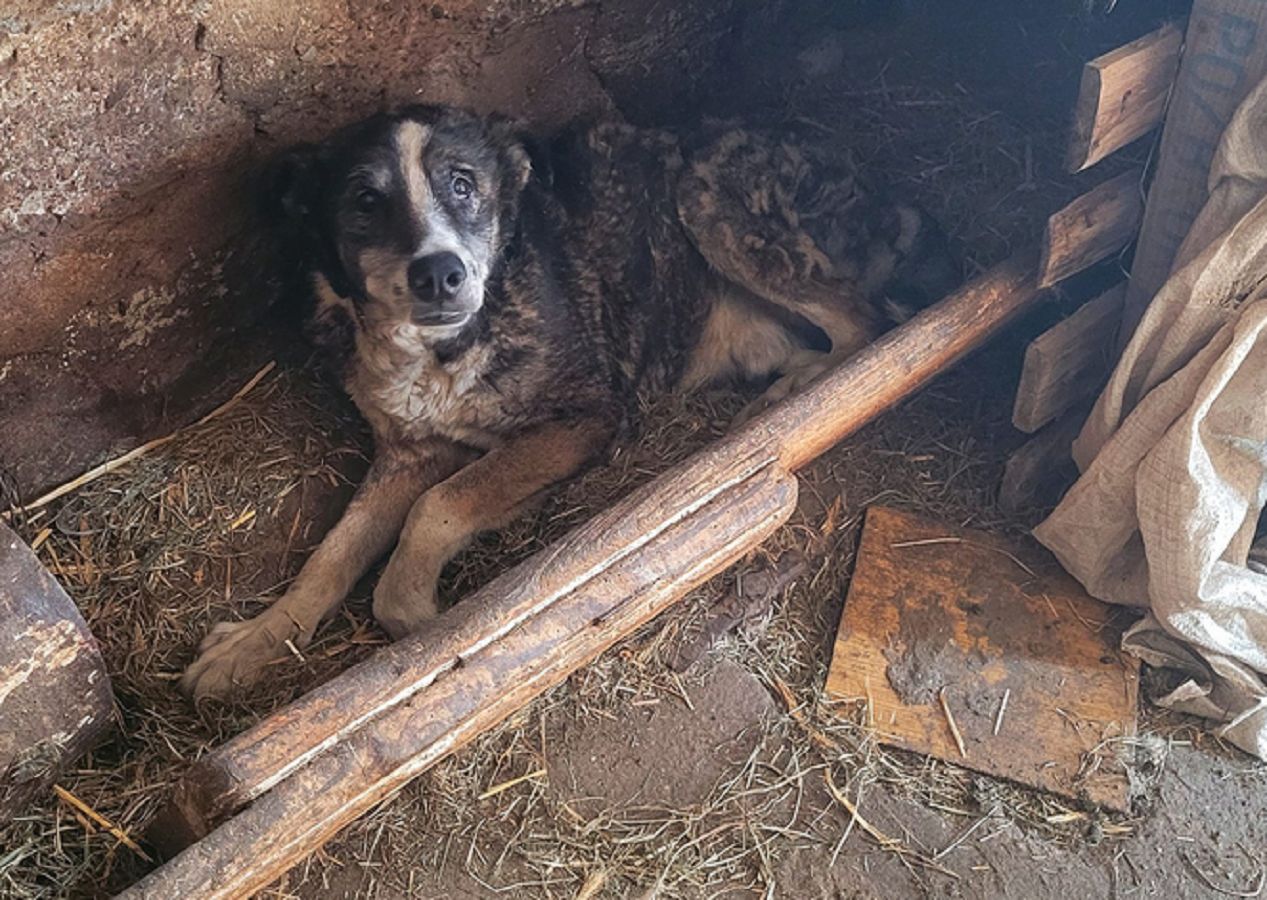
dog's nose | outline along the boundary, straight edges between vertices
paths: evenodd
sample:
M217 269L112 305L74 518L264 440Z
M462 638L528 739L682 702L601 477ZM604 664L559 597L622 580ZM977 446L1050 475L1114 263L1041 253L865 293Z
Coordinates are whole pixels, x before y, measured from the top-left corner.
M464 282L467 274L464 264L458 256L450 252L440 252L414 259L408 269L408 279L410 288L416 298L426 302L437 302L453 298Z

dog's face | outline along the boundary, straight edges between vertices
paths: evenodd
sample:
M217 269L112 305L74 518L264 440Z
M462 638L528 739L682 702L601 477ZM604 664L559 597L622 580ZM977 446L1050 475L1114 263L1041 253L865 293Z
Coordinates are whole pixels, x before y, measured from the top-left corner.
M518 197L531 174L527 154L507 124L451 109L416 107L395 114L379 116L339 133L325 144L293 152L280 165L273 181L281 211L316 268L322 290L328 286L339 299L356 305L361 320L379 327L403 328L427 342L453 337L472 321L484 302L486 286L516 216Z

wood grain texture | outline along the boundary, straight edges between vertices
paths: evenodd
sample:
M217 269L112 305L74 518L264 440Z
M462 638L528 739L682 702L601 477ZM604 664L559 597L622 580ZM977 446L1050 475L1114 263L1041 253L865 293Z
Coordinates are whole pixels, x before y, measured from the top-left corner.
M1206 198L1209 167L1222 132L1238 105L1267 73L1267 5L1260 0L1195 0L1188 22L1183 53L1171 95L1139 240L1133 261L1120 342L1124 345L1137 325L1145 307L1168 277L1177 251Z
M430 765L505 718L663 610L690 589L726 567L763 540L786 520L796 505L796 478L770 465L730 486L588 583L580 585L539 614L436 679L426 691L394 707L294 773L233 818L124 893L120 897L237 898L258 891L331 837L338 829L404 785Z
M1089 597L1042 548L876 506L869 510L828 677L827 693L837 700L871 700L870 720L885 743L945 759L966 767L1072 797L1082 797L1118 809L1128 809L1128 781L1121 767L1112 762L1114 743L1136 734L1138 663L1119 652L1109 607ZM944 696L967 753L961 752L941 703ZM997 736L993 733L1005 692L1008 698ZM915 691L926 690L929 696L916 700Z
M1183 32L1173 24L1168 23L1155 31L1092 60L1084 66L1066 166L1071 173L1081 171L1149 132L1162 123L1170 89L1177 71L1183 39Z
M1141 188L1142 170L1132 169L1102 183L1050 217L1045 230L1039 270L1039 286L1047 287L1103 261L1126 247L1136 235L1143 213L1143 202Z
M99 648L71 599L25 543L0 522L0 817L13 816L64 768L93 747L113 723L113 698L109 680Z
M1008 458L1000 484L999 506L1007 512L1018 512L1051 505L1076 478L1078 473L1072 459L1072 445L1088 415L1090 404L1082 404L1041 429Z
M1106 379L1113 357L1115 339L1125 295L1124 282L1085 304L1068 317L1034 339L1027 348L1013 410L1013 425L1022 432L1033 433L1096 391Z

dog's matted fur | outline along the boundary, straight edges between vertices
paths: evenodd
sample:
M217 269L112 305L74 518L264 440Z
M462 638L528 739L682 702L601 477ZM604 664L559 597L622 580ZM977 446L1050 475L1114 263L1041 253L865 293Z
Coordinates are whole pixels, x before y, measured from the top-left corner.
M679 143L669 135L613 123L573 129L548 141L528 143L508 123L448 108L414 107L375 117L281 159L271 182L285 237L309 274L316 305L311 327L373 431L376 457L344 515L307 561L286 594L252 620L215 626L182 683L197 696L221 694L256 677L268 662L304 645L367 569L396 545L374 593L373 614L392 636L403 635L437 613L436 581L444 564L478 532L501 526L547 489L596 459L631 416L638 392L695 387L718 379L778 377L761 402L779 398L872 338L888 312L934 300L956 280L944 239L923 214L864 186L849 169L798 146L743 131L728 131L705 141L688 166Z

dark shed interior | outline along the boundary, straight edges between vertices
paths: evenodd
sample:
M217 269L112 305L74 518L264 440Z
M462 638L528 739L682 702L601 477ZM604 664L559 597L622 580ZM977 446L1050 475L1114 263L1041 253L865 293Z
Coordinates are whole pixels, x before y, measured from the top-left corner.
M1077 176L1064 172L1070 118L1084 62L1189 12L1184 0L921 0L672 4L655 0L258 4L248 2L49 5L21 0L0 12L1 266L9 300L0 307L0 498L15 508L97 464L195 422L274 362L236 405L36 511L14 514L11 524L66 586L102 647L117 696L118 726L111 738L58 782L129 835L141 836L187 764L387 642L368 609L372 575L309 648L241 701L194 708L174 686L210 623L252 613L285 586L347 500L371 452L366 427L313 359L255 204L262 164L280 150L388 105L424 99L505 113L542 132L576 117L606 114L683 134L711 119L817 134L846 148L858 167L917 201L945 226L969 278L1038 240L1048 215L1105 178L1151 160L1156 133ZM366 815L264 897L784 897L1221 895L1262 885L1267 771L1182 718L1145 707L1130 756L1134 811L1107 812L880 745L862 724L834 716L822 688L867 506L878 503L1019 537L1044 516L1046 505L1004 511L996 496L1005 461L1025 438L1011 426L1012 403L1026 342L1130 269L1126 253L1066 281L1000 338L802 471L798 512L759 552ZM454 602L721 435L756 389L753 384L650 404L640 437L504 531L481 538L445 571L441 595ZM0 894L17 897L101 897L127 887L154 865L51 795L0 829ZM718 601L789 552L803 558L802 575L706 654L682 664ZM834 800L823 773L857 799L852 815Z

